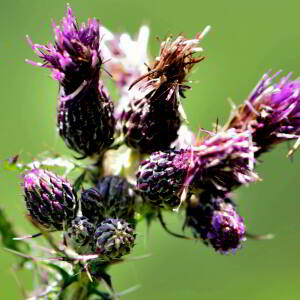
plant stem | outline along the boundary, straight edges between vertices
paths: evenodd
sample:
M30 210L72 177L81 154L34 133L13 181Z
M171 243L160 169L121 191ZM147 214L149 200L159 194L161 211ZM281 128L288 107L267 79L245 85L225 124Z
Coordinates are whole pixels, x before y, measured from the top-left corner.
M87 274L87 272L81 272L80 275L79 280L73 283L65 289L65 290L62 294L60 299L63 300L84 300L88 299L90 285L93 284L90 280Z

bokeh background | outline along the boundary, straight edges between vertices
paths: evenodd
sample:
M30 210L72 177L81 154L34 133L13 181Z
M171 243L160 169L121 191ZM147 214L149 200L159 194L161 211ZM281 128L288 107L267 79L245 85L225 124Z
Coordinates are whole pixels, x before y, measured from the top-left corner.
M275 239L267 241L247 241L242 249L234 255L221 255L206 247L199 242L180 240L170 236L157 224L153 225L147 238L145 227L139 226L138 244L134 251L134 256L151 253L151 257L115 266L111 270L115 287L120 291L140 283L140 289L124 298L129 299L229 299L233 300L248 299L300 299L300 218L299 174L300 152L296 154L292 162L286 158L288 144L283 144L262 158L263 162L257 168L264 181L238 190L236 196L240 212L244 217L249 230L254 233L275 233ZM156 39L171 33L175 35L182 32L191 37L210 23L212 30L202 42L207 59L201 63L191 78L198 82L194 83L184 102L191 127L195 130L201 127L211 129L211 124L218 118L221 123L226 121L230 108L227 98L241 104L265 71L283 69L283 75L293 71L294 77L300 76L300 33L299 20L300 2L295 0L277 1L262 0L242 1L202 1L154 0L150 1L116 0L78 1L69 1L80 21L96 16L112 31L137 33L141 24L148 24L151 28L149 52L154 56L158 52L159 44ZM63 153L67 151L55 131L55 116L57 84L50 79L47 71L25 64L25 58L35 58L24 37L28 33L34 41L42 43L52 40L51 18L59 20L65 12L65 1L14 0L1 2L0 19L0 77L0 102L0 161L16 153L31 157L48 148ZM19 185L19 174L0 170L0 204L21 232L34 232L33 228L26 222L24 206ZM15 274L10 270L15 257L0 248L0 299L22 299L20 286L30 289L33 284L30 270L18 275L20 283L15 280ZM184 215L167 216L168 225L174 230L180 230Z

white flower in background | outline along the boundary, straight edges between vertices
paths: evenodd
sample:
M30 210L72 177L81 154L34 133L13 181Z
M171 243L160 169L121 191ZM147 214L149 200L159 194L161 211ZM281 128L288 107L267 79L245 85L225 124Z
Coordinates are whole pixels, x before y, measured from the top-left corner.
M189 129L189 128L186 124L182 124L179 129L178 132L178 138L171 144L171 148L180 149L185 149L191 146L196 144L196 139L197 141L196 135L193 131Z
M117 34L113 33L103 26L100 27L100 31L102 36L100 47L101 47L101 54L105 62L104 67L107 72L111 74L116 83L119 90L120 96L118 104L115 108L115 118L118 119L123 109L127 104L129 100L133 98L132 92L129 89L130 85L144 74L148 72L147 66L149 62L148 55L148 42L150 30L148 26L143 25L140 29L136 40L133 40L131 36L127 33Z
M128 93L128 89L131 83L147 72L148 58L147 54L149 33L150 31L148 27L144 25L140 29L136 40L133 40L128 33L114 34L101 25L100 31L102 36L101 46L101 53L105 62L105 68L113 77L116 81L117 85L120 90L121 96Z

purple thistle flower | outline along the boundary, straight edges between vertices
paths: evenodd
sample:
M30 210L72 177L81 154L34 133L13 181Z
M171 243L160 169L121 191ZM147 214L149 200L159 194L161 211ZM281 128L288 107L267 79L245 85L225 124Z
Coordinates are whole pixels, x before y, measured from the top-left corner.
M72 13L72 9L68 6L66 15L63 19L59 27L53 22L53 27L55 38L55 44L48 43L48 46L37 44L33 44L28 37L28 40L34 51L45 63L38 63L27 60L31 64L52 70L52 78L56 80L60 83L60 96L57 114L57 129L68 147L85 156L89 156L101 153L113 143L114 128L115 122L113 115L113 104L109 97L107 92L100 80L100 69L103 62L99 48L100 44L100 23L95 19L90 19L87 25L83 24L78 26L75 18Z
M197 189L215 189L219 191L228 192L239 185L254 182L260 179L258 175L254 171L254 162L255 164L254 154L257 149L252 142L250 132L246 131L239 133L233 129L225 131L221 131L206 138L195 147L190 150L192 158L194 155L194 161L189 172L186 184L190 184Z
M234 128L240 132L244 130L251 130L253 142L258 148L255 154L256 157L265 152L277 144L287 140L299 138L300 134L300 79L290 80L291 74L284 77L277 84L273 83L274 78L281 72L279 72L274 75L264 74L261 80L257 85L248 98L232 115L225 128Z
M60 26L55 24L54 21L52 25L55 38L55 44L50 43L47 45L33 44L29 37L27 37L29 43L32 47L33 50L45 63L39 63L27 60L28 63L45 68L50 68L52 71L52 78L60 82L60 83L64 88L67 95L73 93L82 84L84 80L92 80L95 76L98 77L102 61L99 49L100 34L99 30L100 26L99 22L95 19L89 19L87 27L84 23L79 27L75 17L70 6L68 6L66 15L62 20Z
M238 133L233 129L227 131L223 131L205 138L198 146L179 150L172 150L155 152L146 160L141 162L137 174L137 189L141 192L145 199L155 206L165 206L173 208L180 203L180 198L183 192L186 188L191 192L202 190L206 190L228 192L240 185L259 180L258 175L253 171L255 147L252 145L250 132Z
M213 248L221 253L235 252L235 250L241 247L241 242L245 240L245 227L243 218L237 214L234 203L227 197L213 196L208 192L203 192L199 197L193 196L194 198L190 201L188 201L188 205L186 211L186 215L185 226L192 228L194 236L203 240L205 244L213 246Z
M161 43L160 55L156 58L152 68L149 67L149 72L143 75L131 84L131 99L124 108L120 116L118 127L124 136L125 142L128 146L139 151L141 153L151 153L155 151L168 149L173 141L177 138L182 118L186 119L180 100L180 96L184 97L184 91L189 88L186 83L186 77L193 67L196 64L203 60L204 56L194 57L195 53L202 51L197 45L209 29L209 26L201 33L197 34L195 39L187 39L180 35L174 40L168 38Z
M33 169L24 173L23 178L24 197L29 216L36 222L44 228L50 230L62 230L63 224L68 222L76 216L78 205L76 194L73 189L71 184L64 178L46 170L40 169Z

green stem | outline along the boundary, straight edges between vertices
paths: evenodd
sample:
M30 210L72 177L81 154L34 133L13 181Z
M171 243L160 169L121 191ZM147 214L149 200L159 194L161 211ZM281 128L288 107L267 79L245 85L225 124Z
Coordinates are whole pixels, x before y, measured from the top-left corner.
M62 300L87 300L90 294L89 291L92 284L94 287L94 283L90 281L90 279L87 273L88 272L81 272L80 275L79 280L73 283L65 289L60 298Z

